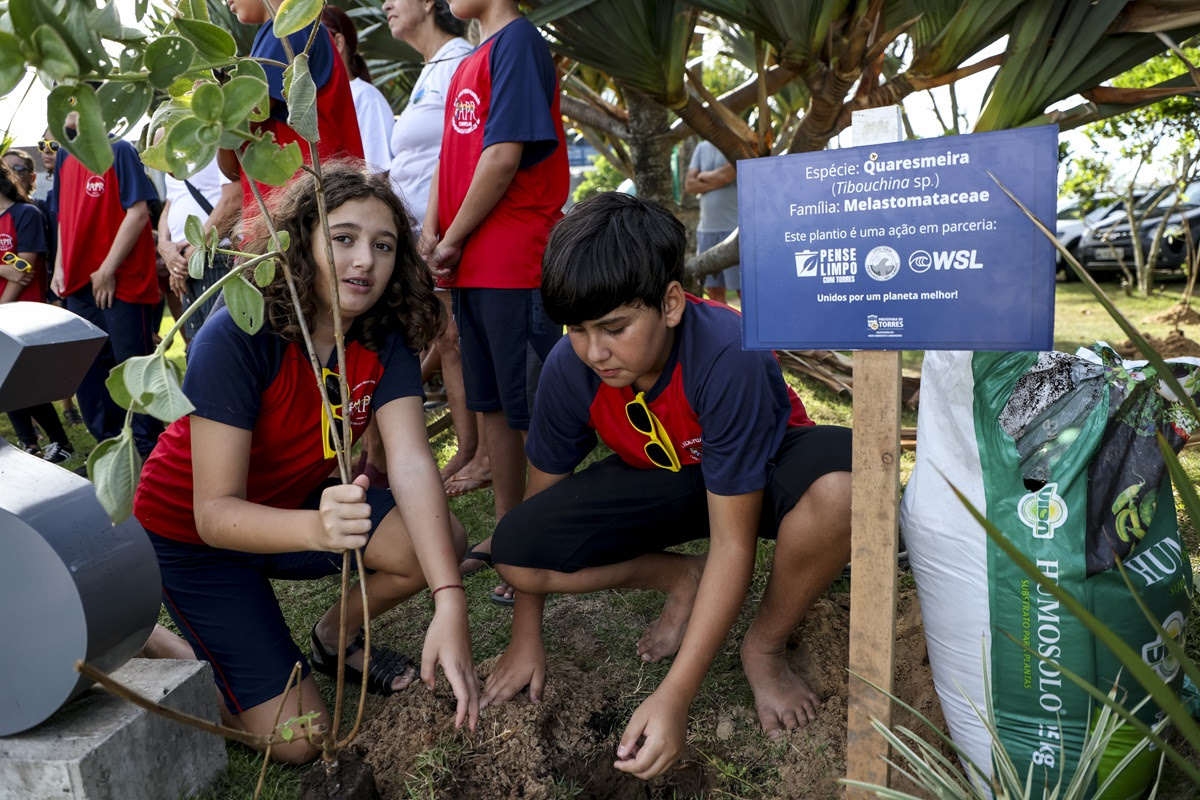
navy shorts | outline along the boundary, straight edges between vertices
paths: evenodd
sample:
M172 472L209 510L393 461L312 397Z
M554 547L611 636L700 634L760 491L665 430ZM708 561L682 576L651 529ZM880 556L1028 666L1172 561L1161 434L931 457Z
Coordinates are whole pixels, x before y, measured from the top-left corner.
M552 322L544 313L539 289L505 289L468 288L452 290L453 315L459 330L467 406L472 411L488 413L503 410L509 429L525 431L529 429L534 396L544 361L562 335L562 326Z
M270 583L270 579L313 580L341 572L342 554L322 551L273 554L248 553L177 541L147 531L159 561L164 606L199 660L210 662L218 687L231 714L239 714L281 694L296 661L302 663L302 679L311 671L303 651L295 644ZM371 534L396 504L389 489L367 489L367 500L371 507ZM316 509L326 483L309 496L302 507Z
M588 567L627 562L635 557L709 536L708 502L701 465L684 466L679 472L631 467L615 454L575 474L519 504L502 518L493 535L492 555L495 563L570 573ZM852 470L851 429L835 426L790 427L769 467L758 532L760 538L775 539L781 522L816 480L828 473Z

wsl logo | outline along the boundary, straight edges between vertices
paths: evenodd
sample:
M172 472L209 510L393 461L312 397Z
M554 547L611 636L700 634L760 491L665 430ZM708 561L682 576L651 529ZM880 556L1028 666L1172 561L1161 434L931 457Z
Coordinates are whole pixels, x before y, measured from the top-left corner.
M1037 491L1026 494L1017 502L1017 514L1023 523L1031 528L1033 538L1042 539L1053 539L1056 529L1064 525L1068 517L1068 506L1057 493L1057 483L1047 483Z
M915 273L921 274L927 271L932 265L932 258L929 252L924 250L917 250L910 254L908 261L909 268Z

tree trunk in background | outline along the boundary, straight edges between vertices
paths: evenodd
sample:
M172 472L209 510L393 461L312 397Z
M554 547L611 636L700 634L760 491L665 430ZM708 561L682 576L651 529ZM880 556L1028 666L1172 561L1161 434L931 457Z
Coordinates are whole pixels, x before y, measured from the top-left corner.
M622 85L629 114L629 148L634 170L634 181L639 197L659 204L676 214L679 209L674 201L671 164L671 156L674 143L670 130L671 116L666 107L635 89Z

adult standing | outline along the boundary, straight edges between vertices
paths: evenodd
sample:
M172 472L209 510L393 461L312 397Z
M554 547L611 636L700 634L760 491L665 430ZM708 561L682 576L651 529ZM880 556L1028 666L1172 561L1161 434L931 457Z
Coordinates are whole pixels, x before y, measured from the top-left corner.
M390 175L393 187L405 203L418 226L425 217L433 172L441 151L448 88L458 65L474 48L465 38L466 23L452 15L446 0L387 0L383 6L392 35L414 47L424 58L424 66L414 85L408 104L400 115L393 130ZM467 409L458 332L450 313L450 294L443 286L436 294L447 308L449 324L432 346L441 363L442 376L458 445L457 452L440 471L448 495L456 496L490 484L491 474L487 451L480 438L482 427L477 415Z
M159 222L157 249L169 269L171 291L181 298L185 310L192 305L201 294L227 272L231 265L231 257L217 253L200 279L189 278L188 264L193 248L186 239L185 226L188 218L193 215L200 220L205 237L213 228L228 246L228 237L240 216L242 198L240 184L224 177L215 160L189 178L180 181L170 174L164 175L166 200ZM217 300L215 295L185 321L183 333L186 342L190 342Z
M723 241L738 227L736 169L711 142L701 141L694 151L685 180L685 191L699 195L700 218L697 228L697 251L702 253ZM736 264L717 273L708 275L705 281L705 293L712 299L725 304L729 291L738 292L740 284L740 267Z
M58 153L52 210L58 213L58 248L51 289L66 301L68 309L103 329L109 336L76 392L85 425L98 442L119 435L126 413L111 398L104 383L111 369L131 357L151 354L154 348L152 321L161 296L158 287L155 251L148 202L158 197L133 146L124 140L113 140L114 164L97 176L63 148ZM163 426L150 415L134 414L133 433L137 449L144 458L151 451ZM74 130L76 114L70 114L67 123L68 134Z
M332 36L334 45L350 77L350 87L357 116L364 157L372 172L382 173L387 171L392 159L391 140L394 122L393 112L382 92L371 83L371 74L362 56L358 51L358 36L352 20L346 12L336 6L326 5L322 13L322 23Z

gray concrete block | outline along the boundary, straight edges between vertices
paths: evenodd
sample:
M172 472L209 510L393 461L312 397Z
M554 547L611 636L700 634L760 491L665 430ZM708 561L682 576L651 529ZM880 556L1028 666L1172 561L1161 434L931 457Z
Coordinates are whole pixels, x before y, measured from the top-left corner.
M190 795L208 786L227 765L224 739L153 714L93 687L35 728L18 735L0 738L0 800L173 800ZM166 660L132 659L113 676L139 694L170 708L215 721L219 718L211 668L204 662Z

